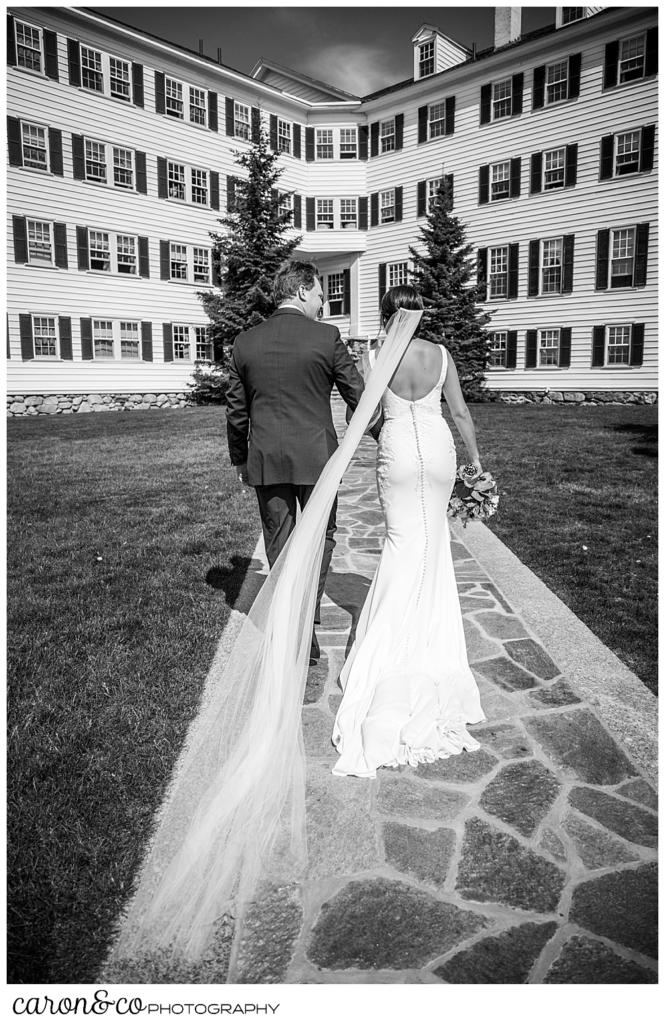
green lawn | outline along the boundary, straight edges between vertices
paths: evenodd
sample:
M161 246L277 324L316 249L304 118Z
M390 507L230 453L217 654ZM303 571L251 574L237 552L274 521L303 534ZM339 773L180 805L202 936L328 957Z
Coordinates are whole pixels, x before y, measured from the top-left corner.
M93 981L119 912L127 898L156 811L196 706L217 642L242 582L260 527L253 493L240 490L227 464L223 411L216 407L180 411L114 413L8 421L8 762L10 949L10 983L80 983ZM499 481L502 504L492 528L654 690L656 683L656 409L644 407L574 408L473 405L484 463Z

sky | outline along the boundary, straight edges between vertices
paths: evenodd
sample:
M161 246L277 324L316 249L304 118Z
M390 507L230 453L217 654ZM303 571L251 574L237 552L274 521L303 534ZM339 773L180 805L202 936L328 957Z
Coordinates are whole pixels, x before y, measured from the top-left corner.
M413 72L411 39L423 23L433 24L454 40L468 47L475 42L479 50L492 45L494 7L464 6L421 7L400 5L315 7L293 6L219 6L189 7L166 4L130 7L115 5L88 8L197 52L203 38L205 55L216 59L217 48L221 47L223 64L249 75L259 58L270 59L358 95L364 95L412 77ZM522 8L522 32L554 23L555 8L541 5Z

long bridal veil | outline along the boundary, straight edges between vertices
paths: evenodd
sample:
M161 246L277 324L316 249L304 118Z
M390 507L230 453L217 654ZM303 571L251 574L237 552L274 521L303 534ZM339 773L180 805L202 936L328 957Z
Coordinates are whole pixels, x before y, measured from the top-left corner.
M164 870L152 850L143 873L156 878L152 898L128 936L124 952L134 955L168 949L172 955L196 960L209 946L216 922L226 914L236 919L236 948L243 911L264 882L301 880L307 864L305 817L305 759L301 728L301 709L307 674L316 592L328 516L343 475L418 324L422 312L399 309L393 317L359 403L339 447L328 462L293 533L254 601L214 686L211 705L205 709L205 725L187 755L202 783L203 795L194 808L188 808L188 793L178 793L178 778L168 800L181 801L187 821L181 822L182 839Z

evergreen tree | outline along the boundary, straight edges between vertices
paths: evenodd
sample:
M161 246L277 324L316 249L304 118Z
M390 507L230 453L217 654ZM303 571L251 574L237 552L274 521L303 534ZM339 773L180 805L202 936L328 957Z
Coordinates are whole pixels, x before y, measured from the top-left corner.
M489 350L489 341L483 328L491 318L478 307L480 291L472 281L476 271L471 258L472 248L466 241L466 233L464 224L452 213L452 187L445 175L431 204L426 223L421 229L422 253L410 246L414 265L413 282L425 300L425 310L418 332L419 336L431 341L445 344L452 356L458 369L462 390L467 400L478 400L485 397L482 387Z

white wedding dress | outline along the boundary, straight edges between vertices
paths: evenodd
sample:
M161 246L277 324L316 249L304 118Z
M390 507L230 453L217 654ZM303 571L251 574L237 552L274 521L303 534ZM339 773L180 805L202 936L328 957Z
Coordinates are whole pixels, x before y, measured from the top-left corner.
M426 395L411 402L386 389L381 400L385 421L380 435L377 457L377 487L386 525L385 541L377 570L358 621L355 640L340 677L344 693L335 721L333 741L340 755L332 773L374 778L377 767L428 762L479 747L465 726L484 720L476 683L468 664L464 632L450 545L447 508L456 472L455 442L441 412L440 397L447 370L447 353L441 346L442 364L438 381Z

